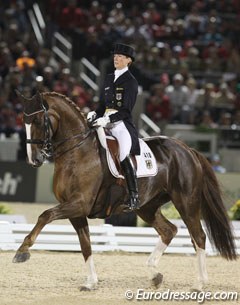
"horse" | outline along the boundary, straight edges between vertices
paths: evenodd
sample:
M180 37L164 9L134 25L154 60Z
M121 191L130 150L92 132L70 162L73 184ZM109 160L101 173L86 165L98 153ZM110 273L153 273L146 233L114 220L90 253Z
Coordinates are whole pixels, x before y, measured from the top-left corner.
M37 93L30 98L26 98L19 93L19 97L23 104L23 119L26 129L26 139L28 163L34 167L40 167L44 162L46 158L51 158L54 164L53 190L59 204L43 212L39 217L36 224L32 230L24 239L13 259L15 263L27 261L30 257L29 248L33 245L37 237L45 225L55 220L62 219L69 219L78 236L82 253L87 269L87 278L81 287L82 290L91 290L97 288L98 279L95 269L91 247L88 223L88 218L105 218L109 216L109 212L106 206L109 190L117 185L117 179L109 171L106 159L106 151L101 145L96 132L88 123L85 114L67 97L55 92ZM171 200L188 229L196 254L198 265L198 273L195 288L201 290L207 284L208 278L206 266L205 244L206 236L201 223L201 218L205 221L207 233L212 243L223 258L233 261L237 256L232 229L223 201L220 187L210 163L202 154L176 139L163 136L157 136L143 139L150 148L156 158L157 166L156 176L138 178L139 195L141 204L136 212L138 216L155 229L159 236L158 242L147 260L147 266L150 273L150 283L156 288L160 286L162 281L162 275L157 269L158 262L164 251L177 233L177 227L162 214L161 207ZM125 190L117 195L117 208L111 210L110 215L119 214L126 210L126 201L128 196L124 182L121 188Z

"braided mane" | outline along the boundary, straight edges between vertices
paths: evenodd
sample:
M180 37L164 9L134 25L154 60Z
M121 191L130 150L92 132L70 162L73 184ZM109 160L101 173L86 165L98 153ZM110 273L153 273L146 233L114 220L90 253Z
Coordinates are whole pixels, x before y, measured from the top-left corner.
M64 95L56 92L43 92L45 93L41 93L45 96L47 96L55 98L59 98L64 101L64 102L68 104L73 108L86 120L85 116L83 112L81 110L71 99Z

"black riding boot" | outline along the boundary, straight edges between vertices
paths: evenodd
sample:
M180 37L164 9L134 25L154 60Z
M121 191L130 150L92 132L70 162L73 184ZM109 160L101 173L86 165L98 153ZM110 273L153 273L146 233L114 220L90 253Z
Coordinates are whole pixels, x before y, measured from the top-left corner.
M131 210L135 210L139 208L139 203L140 205L138 194L137 180L135 170L133 167L129 156L127 156L121 163L121 167L123 171L126 181L127 184L130 197L130 201L128 205L129 209Z

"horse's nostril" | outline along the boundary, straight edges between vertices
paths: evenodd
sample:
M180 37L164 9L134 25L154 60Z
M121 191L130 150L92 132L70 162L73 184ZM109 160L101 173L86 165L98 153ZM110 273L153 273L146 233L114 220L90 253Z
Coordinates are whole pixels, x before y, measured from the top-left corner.
M42 165L43 161L37 158L38 159L35 159L32 165L34 167L40 167Z

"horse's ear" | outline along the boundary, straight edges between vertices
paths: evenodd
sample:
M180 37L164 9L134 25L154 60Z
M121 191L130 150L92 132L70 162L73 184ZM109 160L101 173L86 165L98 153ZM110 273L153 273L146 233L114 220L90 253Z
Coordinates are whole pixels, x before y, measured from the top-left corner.
M40 92L38 90L35 95L36 100L41 104L42 104L42 97Z
M24 103L26 99L25 98L20 92L20 90L19 92L16 88L15 91L15 92L18 97L19 98L21 103Z
M48 103L46 102L42 95L39 91L37 91L34 97L37 102L41 107L41 108L45 108L47 111L49 108Z

